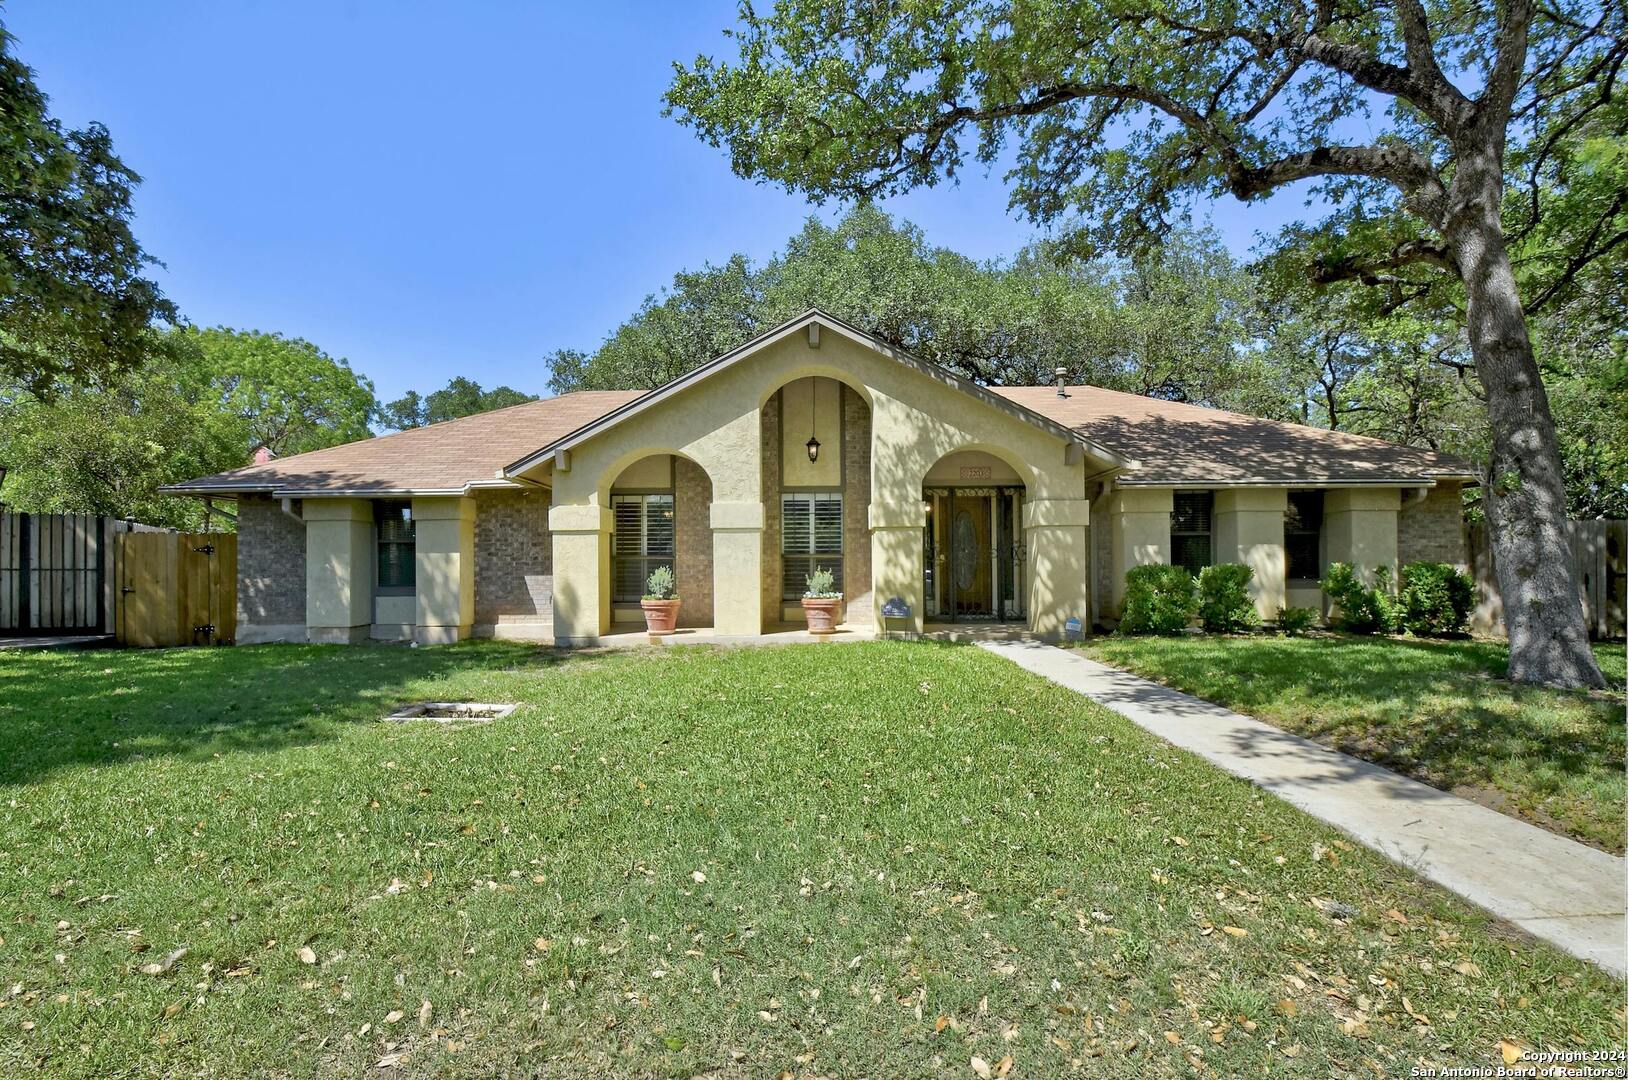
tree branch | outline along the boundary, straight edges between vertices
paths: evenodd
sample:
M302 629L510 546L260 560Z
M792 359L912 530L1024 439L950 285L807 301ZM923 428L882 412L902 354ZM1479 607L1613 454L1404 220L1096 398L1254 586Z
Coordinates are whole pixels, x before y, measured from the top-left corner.
M1475 105L1477 126L1496 125L1500 142L1524 71L1528 49L1528 33L1533 13L1533 0L1504 0L1502 16L1494 43L1495 57L1483 92Z
M1443 185L1435 170L1422 154L1408 146L1396 144L1384 146L1326 146L1286 156L1262 166L1250 167L1234 161L1228 171L1229 189L1235 197L1247 201L1296 180L1327 175L1349 175L1366 176L1389 181L1409 197L1427 202L1438 200L1444 195Z

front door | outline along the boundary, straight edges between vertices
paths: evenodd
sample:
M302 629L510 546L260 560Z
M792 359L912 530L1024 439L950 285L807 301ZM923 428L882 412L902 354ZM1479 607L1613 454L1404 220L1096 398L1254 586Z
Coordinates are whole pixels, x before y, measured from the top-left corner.
M987 619L995 616L992 591L991 499L976 497L959 497L952 500L949 523L948 570L952 615L958 619Z

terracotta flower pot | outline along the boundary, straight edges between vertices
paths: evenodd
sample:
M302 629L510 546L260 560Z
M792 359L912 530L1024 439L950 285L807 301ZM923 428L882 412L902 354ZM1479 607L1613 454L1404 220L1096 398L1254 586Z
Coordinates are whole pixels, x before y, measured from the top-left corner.
M664 636L672 634L675 630L681 601L676 599L658 600L646 599L641 601L641 606L646 619L648 633L652 636Z
M804 598L801 602L804 610L809 632L815 635L828 635L834 632L841 600L840 596L830 598Z

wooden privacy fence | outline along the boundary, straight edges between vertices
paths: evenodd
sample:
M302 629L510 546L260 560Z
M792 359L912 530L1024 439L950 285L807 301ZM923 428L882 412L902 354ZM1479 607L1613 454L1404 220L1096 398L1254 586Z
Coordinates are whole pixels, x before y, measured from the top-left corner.
M128 532L156 530L130 521L89 514L35 514L0 512L0 635L102 634L110 632L117 599L110 570L115 537Z
M1578 578L1584 612L1591 636L1597 639L1618 638L1625 636L1625 613L1628 609L1628 520L1585 520L1569 522L1570 555ZM1497 586L1487 526L1483 523L1467 528L1468 547L1476 589L1476 606L1469 621L1472 632L1503 635L1502 603Z
M226 533L167 533L135 532L119 535L114 566L119 598L114 630L119 644L137 647L226 644L235 638L237 535Z

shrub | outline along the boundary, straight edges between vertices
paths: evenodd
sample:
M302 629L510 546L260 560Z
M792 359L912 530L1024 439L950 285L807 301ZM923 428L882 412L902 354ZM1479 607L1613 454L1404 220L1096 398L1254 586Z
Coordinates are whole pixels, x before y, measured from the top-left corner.
M1129 634L1153 633L1168 634L1179 632L1187 627L1197 611L1194 580L1190 572L1181 566L1163 565L1142 565L1130 569L1126 576L1126 593L1120 627L1121 632Z
M1247 585L1253 579L1253 569L1247 565L1233 563L1212 565L1203 568L1197 577L1197 597L1199 618L1205 630L1218 633L1234 632L1252 627L1258 622L1257 613Z
M1319 586L1335 605L1334 625L1339 629L1358 634L1388 633L1394 631L1397 623L1397 609L1388 566L1374 570L1375 586L1365 585L1349 563L1333 563Z
M1405 564L1401 571L1398 597L1399 619L1402 628L1417 636L1444 636L1462 633L1473 603L1473 584L1468 576L1449 564L1426 562Z
M669 600L675 598L675 580L672 568L665 566L658 566L648 575L644 600Z
M811 599L827 599L840 598L841 593L835 589L834 577L831 571L823 567L817 566L813 572L805 577L805 589L804 598Z
M1294 636L1302 634L1316 622L1318 614L1314 609L1301 607L1281 607L1278 612L1277 621L1278 629L1287 636Z

